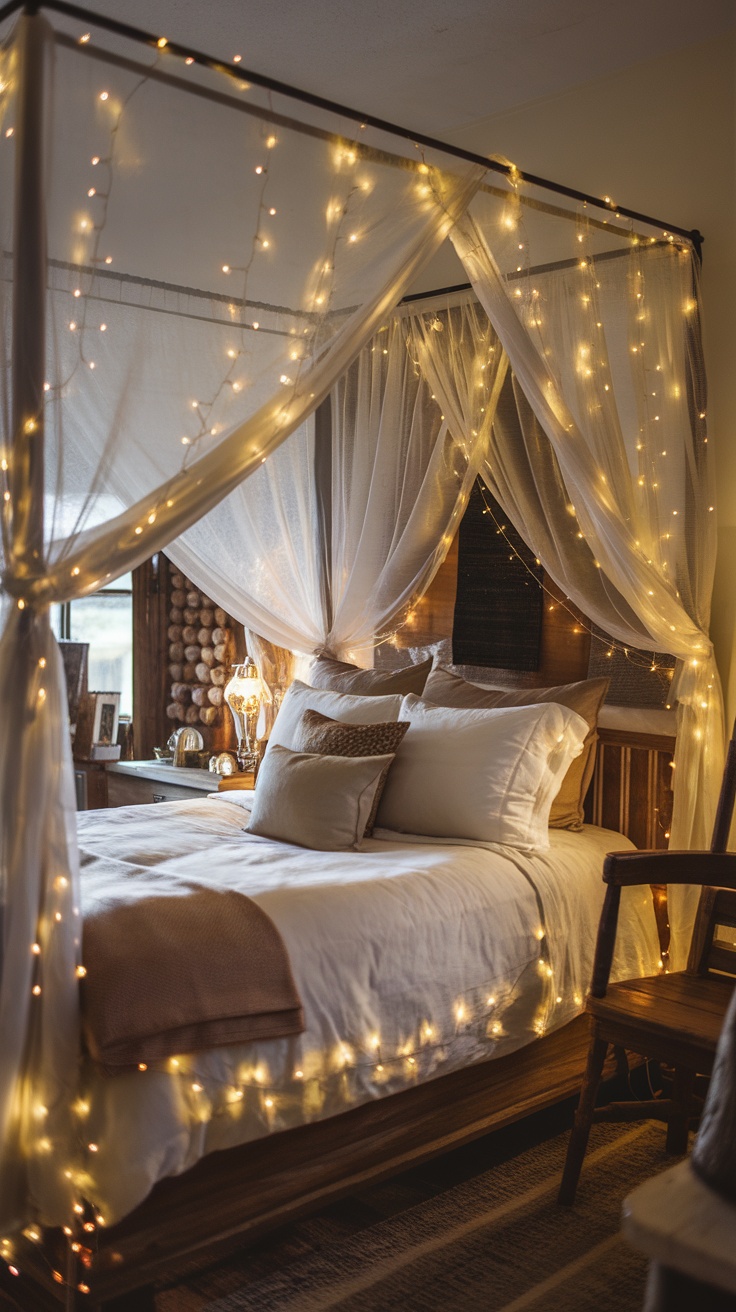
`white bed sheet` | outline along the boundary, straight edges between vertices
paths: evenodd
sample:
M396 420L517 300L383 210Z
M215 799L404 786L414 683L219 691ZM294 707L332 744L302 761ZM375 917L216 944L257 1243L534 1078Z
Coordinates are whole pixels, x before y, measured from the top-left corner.
M284 936L308 1025L304 1035L187 1055L140 1072L106 1077L90 1066L80 1110L83 1138L96 1149L88 1152L77 1182L110 1225L142 1201L159 1178L185 1171L205 1154L325 1117L489 1057L503 1055L566 1023L581 1011L590 976L603 890L601 872L604 853L632 846L622 835L588 826L580 833L550 830L551 850L533 855L494 845L443 843L381 832L356 854L313 852L245 834L246 813L241 805L220 798L83 813L79 822L83 914L107 899L210 886L240 890L259 902ZM624 890L615 973L618 978L656 971L660 953L649 892Z

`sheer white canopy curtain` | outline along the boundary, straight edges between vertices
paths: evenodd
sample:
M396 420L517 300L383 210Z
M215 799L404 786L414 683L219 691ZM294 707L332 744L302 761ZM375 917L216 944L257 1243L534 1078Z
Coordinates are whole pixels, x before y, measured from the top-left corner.
M538 197L517 177L513 196L502 203L485 188L453 230L452 240L510 359L518 411L499 413L483 477L556 582L594 620L621 642L674 655L678 662L670 700L678 710L671 845L677 848L709 846L724 757L724 713L721 687L708 630L716 548L713 469L709 456L704 372L700 345L698 267L691 247L665 230L655 233L623 228L612 204L611 220L593 219L583 206L569 227L568 254L550 264L539 230ZM694 911L691 890L671 890L672 959L681 964ZM511 237L514 255L503 253Z
M466 294L401 307L361 351L333 388L328 404L302 425L259 471L168 548L173 560L222 604L270 643L302 653L326 652L351 661L371 664L373 647L400 624L445 557L488 447L490 429L507 361L485 314ZM445 378L441 393L436 386L439 373Z
M54 31L42 17L23 17L1 50L0 218L5 266L1 284L4 360L0 462L4 593L13 602L0 641L0 694L5 705L0 765L0 828L3 916L0 1009L0 1223L3 1232L30 1219L69 1225L81 1195L94 1195L94 1146L86 1143L80 1087L78 996L80 902L71 761L60 657L48 624L48 604L89 593L170 541L258 468L331 389L440 243L477 185L483 171L408 145L405 154L371 128L293 103L162 49L151 50L108 35L104 44L60 18Z

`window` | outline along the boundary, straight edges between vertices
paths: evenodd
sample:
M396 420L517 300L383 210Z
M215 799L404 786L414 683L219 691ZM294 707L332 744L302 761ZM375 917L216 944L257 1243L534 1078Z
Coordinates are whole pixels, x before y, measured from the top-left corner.
M120 714L133 716L132 676L132 576L129 572L94 594L52 607L51 624L57 638L89 643L88 664L88 688L97 691L121 691Z

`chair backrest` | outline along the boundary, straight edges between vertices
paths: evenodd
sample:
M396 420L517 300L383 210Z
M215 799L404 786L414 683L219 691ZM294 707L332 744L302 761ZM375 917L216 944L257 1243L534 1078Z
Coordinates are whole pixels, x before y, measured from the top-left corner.
M688 972L704 976L714 973L736 976L736 891L721 888L705 887L702 892L692 938L687 968Z

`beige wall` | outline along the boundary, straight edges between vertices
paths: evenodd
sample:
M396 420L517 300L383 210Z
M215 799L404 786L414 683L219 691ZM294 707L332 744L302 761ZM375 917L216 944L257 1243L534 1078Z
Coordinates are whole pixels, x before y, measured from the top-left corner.
M706 363L709 381L709 432L717 454L719 554L711 627L732 719L736 709L736 34L664 56L484 121L453 135L455 143L482 153L499 153L513 160L520 168L597 195L609 194L626 206L687 229L699 228L704 235L703 291ZM445 260L424 273L424 287L462 280L462 271Z

